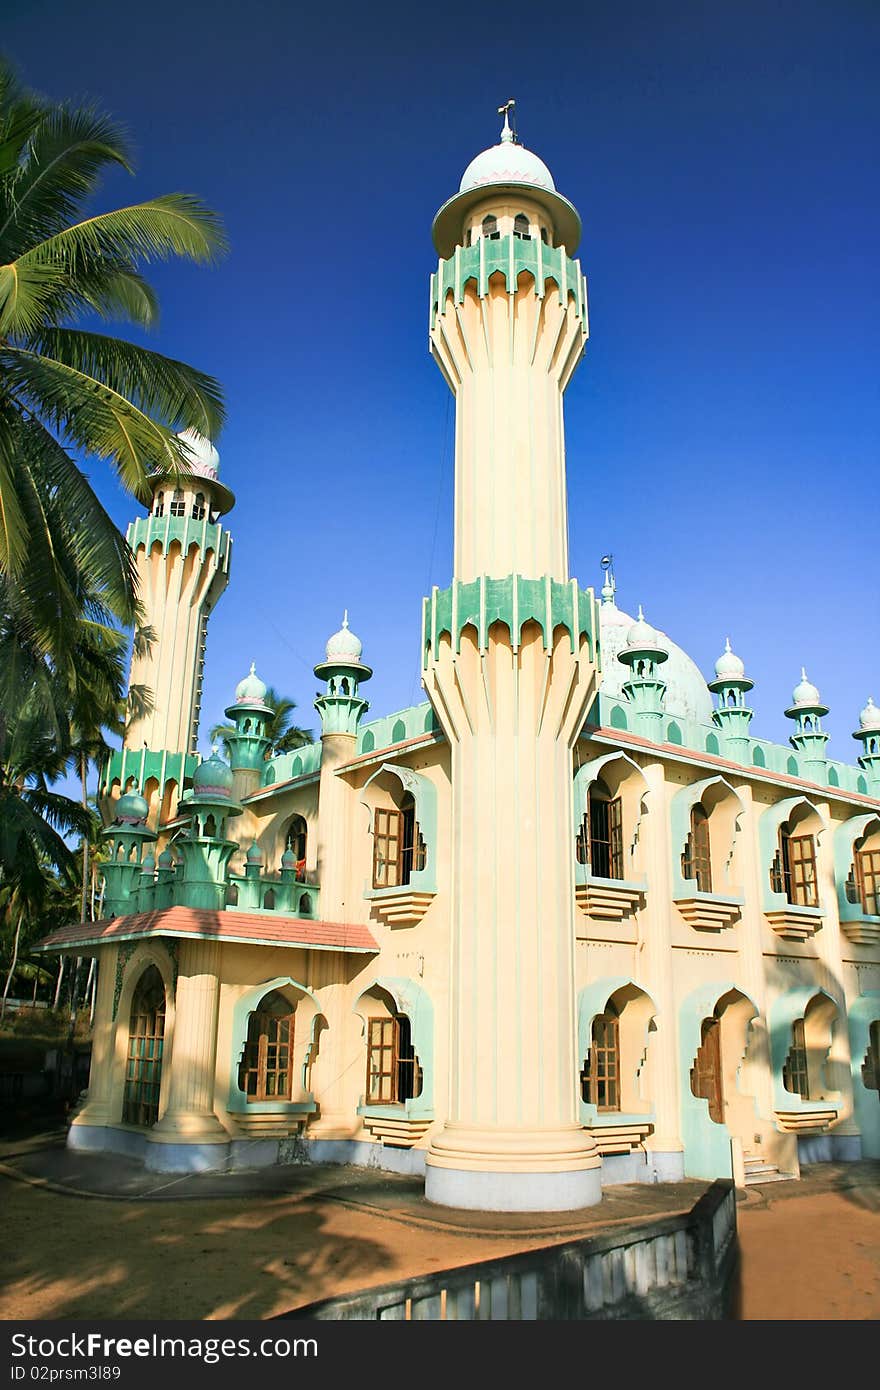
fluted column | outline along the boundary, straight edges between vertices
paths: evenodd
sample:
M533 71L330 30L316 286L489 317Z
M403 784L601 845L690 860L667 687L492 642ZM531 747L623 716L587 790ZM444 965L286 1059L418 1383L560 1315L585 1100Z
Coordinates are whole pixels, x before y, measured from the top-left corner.
M451 746L453 800L450 1109L446 1125L433 1141L427 1157L426 1196L442 1204L492 1210L564 1210L599 1200L601 1161L591 1136L578 1124L574 949L574 885L570 850L571 802L571 750L595 687L595 672L585 640L572 654L570 632L558 627L546 649L540 627L529 622L515 651L507 626L492 626L482 651L474 627L464 628L457 655L447 633L429 654L425 685Z
M118 946L107 946L102 948L97 965L98 975L96 989L95 1015L87 1100L73 1121L71 1128L82 1126L103 1126L118 1122L121 1111L121 1098L113 1098L113 1085L115 1028L113 1022L113 1009L118 951ZM76 1137L72 1136L69 1141L72 1147L76 1147Z
M225 1141L229 1136L214 1114L214 1094L221 945L211 941L182 941L180 947L180 967L176 986L174 1032L170 1056L162 1064L168 1068L167 1105L163 1116L150 1132L150 1138L161 1143L187 1143Z

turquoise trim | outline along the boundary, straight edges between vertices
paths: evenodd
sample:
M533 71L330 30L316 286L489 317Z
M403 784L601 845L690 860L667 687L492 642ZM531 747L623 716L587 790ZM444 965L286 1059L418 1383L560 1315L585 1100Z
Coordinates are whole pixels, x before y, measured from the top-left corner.
M508 294L515 294L519 276L525 272L532 276L537 297L544 298L546 282L551 281L557 286L559 304L565 305L571 296L575 299L578 316L586 332L587 326L587 308L586 285L579 261L570 259L562 247L552 247L537 238L527 241L509 234L496 240L478 238L471 247L458 247L452 256L439 262L438 269L431 277L431 303L430 320L432 328L451 291L457 303L463 303L466 285L475 281L479 298L488 296L490 276L503 274Z
M237 1082L238 1069L242 1050L247 1037L247 1021L249 1015L264 996L276 989L292 988L311 1001L315 1008L310 1031L310 1042L305 1053L301 1082L304 1090L304 1073L314 1041L314 1023L317 1016L323 1014L320 1002L306 986L289 976L280 976L255 986L237 1001L233 1010L231 1041L230 1077L227 1107L231 1113L311 1114L318 1108L312 1092L306 1092L306 1099L299 1101L281 1101L249 1102Z
M407 888L432 893L437 891L436 873L438 816L436 787L427 777L407 767L390 763L383 763L368 779L364 786L364 793L376 778L387 772L397 779L405 791L412 794L415 804L415 814L426 849L426 864L424 870L412 870ZM366 895L371 897L398 894L402 891L400 886L388 889L371 891Z
M430 597L423 600L424 668L428 663L430 651L436 652L440 635L447 632L451 637L455 654L459 654L462 632L467 625L476 628L480 651L487 650L489 629L497 621L508 627L514 651L519 649L524 624L536 621L542 629L545 651L552 646L554 629L561 626L568 630L572 654L576 654L581 634L586 637L591 658L595 656L595 641L599 628L598 608L592 589L581 590L574 579L563 584L547 575L532 580L515 574L499 579L482 576L468 584L455 580L450 587L442 591L435 587Z
M850 1003L848 1011L848 1020L855 1119L861 1132L862 1158L880 1159L880 1105L877 1091L867 1089L862 1078L862 1065L869 1046L871 1023L880 1019L880 989L861 994Z
M160 788L160 799L166 783L172 780L176 782L181 795L186 787L191 785L194 772L200 761L198 755L147 749L133 750L124 748L113 751L101 770L100 783L100 795L107 796L113 783L118 780L123 790L130 778L135 780L138 790L142 792L147 782L155 778Z
M420 1095L399 1105L376 1108L383 1114L406 1114L407 1118L420 1119L432 1119L434 1115L434 1014L432 1001L426 991L416 981L402 977L376 977L358 996L353 1011L366 1022L367 1014L362 1011L362 1003L366 995L375 988L382 989L391 996L398 1012L409 1018L413 1048L422 1070L422 1089ZM362 1100L357 1113L368 1113Z
M679 1041L680 1093L685 1176L708 1178L732 1177L732 1166L730 1144L731 1135L726 1125L710 1120L707 1100L693 1095L690 1082L690 1073L701 1042L701 1026L704 1019L713 1017L719 1000L733 990L742 996L752 1008L750 1021L759 1015L758 1007L739 985L729 979L702 985L685 998L681 1006L679 1016ZM748 1045L748 1028L744 1055Z
M811 800L804 796L792 796L766 809L760 817L758 824L760 860L759 871L765 912L784 909L790 906L784 892L774 892L770 885L770 873L773 861L778 848L778 831L783 822L787 821L795 807L805 804L820 820L823 830L828 828L828 822ZM797 909L806 915L822 916L821 900L818 908L804 907Z
M796 1093L786 1090L783 1084L783 1067L791 1047L793 1022L804 1016L808 1004L819 995L824 996L833 1006L839 1019L842 1013L841 1006L826 990L816 985L812 985L788 991L777 998L770 1010L769 1023L769 1037L774 1090L774 1105L777 1110L809 1113L818 1109L827 1110L838 1105L833 1100L805 1101Z
M746 806L739 794L723 776L715 775L681 788L671 797L670 818L672 849L672 867L673 899L699 897L709 900L729 901L740 905L744 898L735 892L705 894L697 892L695 879L684 879L681 869L681 860L690 830L690 817L693 806L702 801L706 792L713 787L725 788L741 808L734 818L734 834L725 859L725 867L729 866L737 836L740 832L740 820L746 811ZM710 823L710 838L713 832Z
M166 550L171 542L179 542L184 555L194 544L204 551L212 550L216 554L218 567L225 570L228 566L231 536L221 523L210 523L207 519L197 520L190 516L174 517L167 514L160 517L150 516L138 518L129 525L126 536L130 548L135 551L141 546L145 546L148 553L157 542Z
M854 865L855 841L864 836L869 825L873 822L880 828L880 811L849 818L836 827L834 837L834 864L840 922L865 921L880 924L880 916L865 914L860 900L851 903L846 894L846 884Z
M612 995L622 988L629 986L638 990L649 1001L652 1012L645 1025L641 1054L646 1052L650 1036L650 1023L657 1015L656 1005L647 990L630 976L603 977L578 992L577 1009L578 1069L582 1067L592 1042L592 1027L594 1019L604 1012ZM609 1124L626 1123L630 1121L649 1122L653 1119L653 1109L634 1115L612 1112L598 1112L595 1105L584 1101L578 1088L579 1123L589 1127L602 1123Z
M278 783L282 783L320 772L322 745L320 740L277 756L266 764L263 772L262 783L263 787Z

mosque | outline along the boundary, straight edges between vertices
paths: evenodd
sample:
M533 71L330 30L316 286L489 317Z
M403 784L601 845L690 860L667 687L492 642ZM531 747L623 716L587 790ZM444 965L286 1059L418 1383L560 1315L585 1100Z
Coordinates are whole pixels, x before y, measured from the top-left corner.
M90 1085L68 1131L71 1147L134 1155L156 1170L183 1171L314 1161L358 1164L424 1176L428 1199L458 1208L567 1211L599 1201L604 1184L734 1175L738 1183L798 1177L801 1162L880 1156L880 710L869 700L859 716L853 764L829 760L821 696L804 672L791 695L789 748L752 735L751 680L728 642L708 683L688 655L646 617L621 610L610 563L598 599L569 575L563 396L588 342L587 283L576 258L581 221L541 160L516 140L505 109L501 141L475 157L433 223L438 262L430 284L430 350L455 399L454 577L422 601L422 704L379 718L368 717L369 665L346 616L317 665L320 741L279 755L268 738L267 686L252 666L229 703L228 758L196 756L208 617L229 582L231 539L222 519L234 504L209 441L188 435L193 471L177 489L158 484L150 511L128 528L154 644L133 659L131 679L153 695L101 775L107 856L102 919L57 930L43 948L99 959Z

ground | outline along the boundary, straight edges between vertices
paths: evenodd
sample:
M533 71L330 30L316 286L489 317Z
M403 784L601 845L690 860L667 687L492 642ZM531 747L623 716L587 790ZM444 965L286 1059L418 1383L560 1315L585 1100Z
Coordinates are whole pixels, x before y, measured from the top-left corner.
M2 1319L115 1318L263 1319L337 1293L591 1233L600 1226L688 1209L706 1184L608 1188L601 1207L566 1216L526 1217L447 1212L424 1202L418 1180L345 1168L287 1168L185 1178L147 1173L133 1161L70 1154L62 1147L63 1129L9 1137L0 1145L0 1176L5 1254L0 1309ZM825 1165L805 1170L805 1180L752 1188L738 1208L741 1272L737 1314L742 1319L873 1319L880 1303L880 1164Z

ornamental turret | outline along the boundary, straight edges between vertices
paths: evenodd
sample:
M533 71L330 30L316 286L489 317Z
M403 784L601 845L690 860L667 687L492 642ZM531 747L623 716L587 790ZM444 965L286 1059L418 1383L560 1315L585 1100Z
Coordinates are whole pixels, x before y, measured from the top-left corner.
M801 680L793 691L791 706L785 712L786 717L795 721L795 730L789 740L800 756L800 765L805 776L823 780L826 767L826 746L830 736L822 729L821 720L830 711L821 701L818 689L807 677L806 671L803 667Z
M715 663L715 679L708 683L708 689L717 696L717 707L712 714L712 721L721 733L721 751L732 760L745 764L749 762L749 730L754 711L746 705L745 695L754 687L754 682L746 676L744 663L732 650L727 637L724 650Z
M256 673L253 661L248 674L236 686L234 702L224 711L234 730L224 734L224 741L229 753L230 765L235 776L235 789L240 798L258 789L265 757L270 746L269 727L275 711L265 702L268 688Z
M641 604L636 622L628 630L626 646L618 652L618 660L628 667L630 674L621 689L634 710L633 726L636 732L655 742L663 742L663 722L665 711L666 682L660 669L670 656L657 631L645 620Z
M231 768L219 756L215 749L210 757L199 764L194 774L192 790L180 802L178 814L188 819L187 831L177 836L174 843L181 862L175 894L175 902L191 907L218 910L225 906L228 862L239 845L226 834L227 820L241 814L242 807L233 797L234 776Z
M341 628L329 638L325 650L325 659L314 668L315 675L327 684L325 690L314 702L322 720L322 736L339 734L353 736L357 734L360 721L370 703L358 694L360 684L370 679L373 670L362 662L362 642L349 628L348 613L346 609Z
M149 809L146 799L136 790L129 790L119 797L114 808L115 819L103 832L103 839L109 844L108 859L103 865L104 885L104 909L107 916L127 915L138 911L146 875L152 883L151 848L157 837L147 824Z
M859 716L859 728L852 736L862 744L862 752L858 759L859 764L867 774L869 792L876 796L880 796L880 707L876 706L871 696Z
M219 456L211 442L192 429L178 435L186 453L189 472L184 472L177 485L157 478L148 516L132 522L126 534L137 567L139 596L143 609L143 637L136 642L131 664L130 687L150 692L146 707L130 721L125 734L125 748L168 753L196 754L208 619L228 582L232 539L219 520L234 507L234 494L218 480Z

